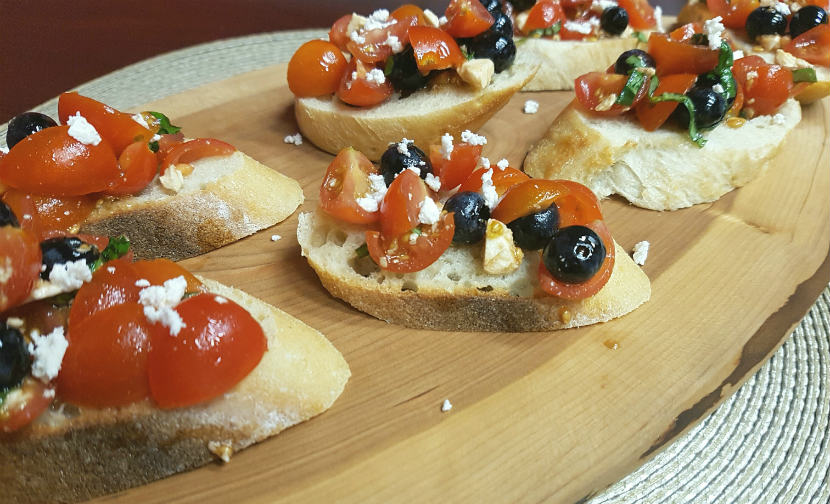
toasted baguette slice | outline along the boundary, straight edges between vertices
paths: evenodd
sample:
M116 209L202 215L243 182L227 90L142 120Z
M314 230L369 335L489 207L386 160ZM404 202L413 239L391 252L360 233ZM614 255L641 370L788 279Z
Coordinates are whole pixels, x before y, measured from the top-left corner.
M622 52L638 47L638 39L632 36L602 38L595 41L564 41L541 38L517 38L518 50L527 52L542 64L533 79L524 87L522 91L570 90L574 88L574 80L581 75L612 65Z
M0 440L0 485L3 489L3 501L19 503L74 502L126 489L203 465L217 458L214 452L229 448L235 452L327 410L343 390L351 372L342 356L322 334L287 314L239 290L200 277L210 292L233 300L247 309L262 326L268 341L268 348L258 366L228 393L205 404L179 409L161 410L145 402L122 408L92 409L57 404L28 428Z
M447 132L457 137L464 130L475 131L508 102L510 98L532 78L539 64L526 57L517 56L512 66L495 76L490 84L482 90L476 90L466 85L442 85L416 92L404 98L396 94L382 104L375 107L357 108L344 104L334 97L300 98L295 101L295 114L301 133L318 148L333 154L350 146L364 153L369 159L377 161L391 142L399 142L403 137L414 141L415 145L440 144L440 136Z
M527 253L518 269L506 275L491 275L482 270L482 246L452 246L434 263L422 271L406 274L396 274L380 271L369 258L357 259L355 250L364 243L364 229L338 222L320 211L300 214L297 232L303 255L318 275L324 287L334 296L342 299L358 309L385 321L415 328L462 331L538 331L576 327L607 321L631 311L649 299L651 290L648 278L617 244L614 270L606 286L594 296L580 301L566 301L541 293L537 279L539 254Z
M585 114L573 103L566 107L554 121L545 136L530 151L524 161L524 171L533 177L570 179L586 185L600 198L618 193L636 206L656 210L672 210L715 200L735 188L745 185L763 173L769 160L773 158L802 117L799 103L790 98L775 116L759 116L735 127L722 123L706 134L707 142L701 149L692 143L686 133L677 129L667 128L651 132L644 130L631 116L599 117Z
M108 236L127 235L131 242L131 247L138 258L154 258L163 257L178 260L204 253L247 236L285 219L302 203L304 196L298 182L267 167L241 152L237 151L231 156L206 158L193 162L194 171L184 178L184 187L177 193L163 187L157 178L140 193L132 196L102 199L92 214L80 225L80 232Z

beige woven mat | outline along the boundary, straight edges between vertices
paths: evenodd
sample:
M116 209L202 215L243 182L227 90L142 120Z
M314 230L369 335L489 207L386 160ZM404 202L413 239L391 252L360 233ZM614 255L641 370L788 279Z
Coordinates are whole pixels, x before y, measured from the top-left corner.
M827 389L830 372L830 291L828 287L793 334L768 362L716 411L638 470L583 504L676 503L830 503L830 394ZM295 49L305 40L326 35L322 30L305 30L252 36L205 44L159 56L130 66L81 86L80 91L118 108L129 108L207 83L288 60ZM56 100L52 100L35 109L56 116ZM6 125L0 127L0 138L5 138Z

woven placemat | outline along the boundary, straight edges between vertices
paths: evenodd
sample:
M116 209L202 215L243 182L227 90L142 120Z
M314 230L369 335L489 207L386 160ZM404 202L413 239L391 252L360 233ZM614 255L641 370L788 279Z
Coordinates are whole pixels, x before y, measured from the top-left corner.
M636 471L584 504L658 503L828 503L830 498L830 394L827 387L830 370L830 290L829 286L787 341L759 371L708 417ZM288 60L296 48L307 39L326 36L324 30L304 30L257 35L209 43L161 55L127 67L80 86L79 91L118 108L129 108L201 85ZM57 99L45 103L34 110L56 116ZM6 124L0 127L0 138L5 138Z

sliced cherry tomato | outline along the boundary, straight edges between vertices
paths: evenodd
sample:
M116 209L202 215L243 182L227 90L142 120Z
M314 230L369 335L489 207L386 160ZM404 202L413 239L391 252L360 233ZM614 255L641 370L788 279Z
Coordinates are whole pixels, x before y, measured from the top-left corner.
M591 222L603 219L598 200L596 196L588 187L576 182L568 180L557 180L558 183L570 191L555 199L560 218L559 226L564 227L572 225L586 225Z
M577 103L584 109L597 115L606 116L615 116L630 110L631 106L625 106L615 103L615 101L625 86L628 76L619 74L596 72L590 72L579 77L575 81L575 92Z
M350 147L340 151L328 167L320 189L320 207L328 214L340 220L357 224L369 224L377 221L380 215L378 211L369 212L358 204L356 200L367 196L371 191L370 174L379 175L378 171L368 158L360 152Z
M312 97L332 94L336 91L348 65L346 60L341 51L335 44L321 40L311 40L300 46L290 59L287 69L287 80L289 88L296 97Z
M688 23L677 28L669 33L669 38L674 41L681 42L688 42L695 34L703 32L702 25L696 22L692 23Z
M747 18L752 11L761 6L760 0L706 0L706 3L713 16L722 16L724 27L743 30L745 26Z
M413 233L407 232L398 236L386 237L379 232L370 230L366 232L366 242L369 253L372 258L383 270L395 273L406 273L420 271L436 261L451 244L454 233L454 219L452 213L446 213L435 226L421 225L413 240Z
M88 217L95 207L100 198L95 195L73 196L54 197L50 196L41 196L33 195L32 199L36 206L37 210L40 233L42 237L57 231L65 233Z
M399 7L390 13L390 19L394 19L399 22L407 22L410 26L421 25L426 25L426 18L423 9L413 4L404 4Z
M718 62L719 50L711 50L708 46L700 45L694 45L690 43L673 40L664 34L657 32L652 32L649 37L647 52L654 58L658 75L665 75L683 73L691 73L700 74L708 72L715 68Z
M216 139L208 138L199 138L174 145L167 152L161 164L161 172L164 173L169 166L174 166L181 163L190 163L203 158L217 156L228 156L232 154L236 151L235 147L225 142Z
M445 159L441 151L441 147L436 145L431 145L429 155L430 161L432 165L434 174L441 179L441 190L448 190L456 187L466 180L475 168L480 158L483 147L482 145L472 145L465 142L462 142L454 145L449 159Z
M788 98L793 85L792 72L774 64L767 64L760 56L750 55L735 61L733 67L733 74L736 80L740 85L744 93L744 100L743 115L749 118L761 115L773 114Z
M528 16L523 27L523 32L527 34L535 30L544 29L552 26L558 22L563 24L568 20L562 6L558 0L540 0L528 11Z
M119 176L115 155L107 142L103 140L96 145L87 145L68 135L69 126L56 126L47 128L28 136L14 146L7 155L0 160L0 182L23 191L35 194L46 194L56 196L76 196L105 190Z
M494 18L479 0L451 0L447 8L446 7L445 15L447 22L443 27L446 32L456 38L463 38L475 36L485 31L493 24Z
M77 405L95 407L111 407L127 405L150 397L147 369L148 356L155 340L165 337L166 328L158 324L150 324L144 315L143 306L134 301L109 307L70 327L67 338L69 342L56 382L58 396L63 400Z
M380 206L380 220L381 230L384 237L395 238L403 234L408 233L419 224L420 206L427 196L427 189L422 179L411 170L403 170L389 186Z
M629 24L633 30L642 30L651 29L656 26L656 20L654 10L650 5L647 0L619 0L618 5L625 9L628 14Z
M1 195L0 199L9 206L17 218L21 228L29 232L34 236L41 240L40 223L37 206L33 197L28 193L13 188L9 188Z
M386 100L393 92L392 83L383 76L383 70L365 65L361 60L354 58L350 63L335 94L342 101L350 105L366 107L376 105Z
M491 217L505 223L509 223L516 219L547 208L559 198L569 193L571 189L560 180L531 179L515 185L508 190L500 202L491 213Z
M337 19L333 24L329 32L329 41L336 46L342 51L347 51L347 44L350 40L348 31L348 27L352 19L353 14L347 14Z
M796 56L816 65L825 66L830 66L830 25L825 23L817 26L797 36L786 46L784 50Z
M678 105L678 102L666 101L653 104L646 100L644 100L635 107L635 112L640 123L646 131L653 131L660 127L669 117ZM692 87L697 78L697 74L690 74L673 74L660 77L657 88L655 89L654 96L658 96L664 93L675 93L683 95Z
M413 26L409 32L410 42L412 46L419 71L424 75L433 70L439 70L462 65L466 60L457 43L447 32L437 28L425 26Z
M10 433L20 429L28 425L45 411L53 400L54 394L49 392L48 386L30 376L25 378L22 384L17 388L10 391L0 406L0 432Z
M402 48L408 43L410 27L419 23L420 18L417 12L408 13L402 11L397 14L397 19L391 16L378 27L370 29L363 28L356 34L349 34L349 39L346 44L347 50L356 58L368 64L378 64L383 62L393 53L393 48Z
M145 260L137 261L131 264L133 270L140 279L147 280L150 284L159 286L168 280L182 276L186 280L187 284L185 292L189 294L203 292L204 288L202 283L195 275L176 263L166 258L158 258L151 260Z
M122 175L117 182L106 191L110 194L134 194L145 188L155 177L158 172L158 162L156 154L150 150L147 142L142 141L131 144L125 148L119 157L118 163Z
M139 141L146 143L155 135L155 131L144 126L132 118L132 114L121 112L103 103L81 95L76 92L68 92L61 95L58 102L58 112L61 123L66 124L69 116L79 113L96 129L102 138L108 142L117 157L130 144Z
M180 315L185 325L176 336L165 334L154 340L148 362L148 372L151 394L156 403L163 408L183 407L204 402L225 393L251 372L260 361L267 348L267 341L260 325L246 310L234 302L212 294L200 294L184 300L175 307L175 311Z
M509 166L503 169L497 167L493 168L492 179L493 184L496 191L499 196L503 195L507 190L513 186L530 179L530 177L523 172ZM482 168L478 168L470 174L470 176L460 185L459 192L465 191L480 192L482 187L482 175L489 170Z
M26 299L31 291L40 273L41 261L41 252L38 239L30 233L22 229L7 225L0 228L0 313L17 305Z
M553 277L540 260L538 275L540 286L546 293L563 299L572 300L584 299L595 294L606 284L612 273L615 260L615 250L614 243L603 221L599 220L590 223L582 224L597 232L606 249L606 257L598 272L586 282L574 284L562 282Z

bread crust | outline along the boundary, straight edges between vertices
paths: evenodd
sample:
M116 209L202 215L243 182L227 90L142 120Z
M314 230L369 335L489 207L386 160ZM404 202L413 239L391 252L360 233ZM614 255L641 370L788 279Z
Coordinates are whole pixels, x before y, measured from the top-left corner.
M506 276L482 274L474 247L453 247L437 262L416 274L390 274L378 270L367 275L362 274L347 264L364 239L361 228L341 224L318 211L312 214L304 213L299 215L298 238L303 253L326 289L334 296L379 319L413 328L458 331L543 331L576 327L607 321L629 312L649 299L651 290L648 278L619 245L615 244L616 260L612 275L605 287L593 297L577 301L567 301L544 294L539 288L535 273L539 262L539 254L527 253L519 270ZM446 281L447 263L453 263L455 268L449 275L458 274L458 279Z
M268 349L257 367L228 393L210 402L186 408L163 410L154 407L147 401L122 408L91 409L59 404L27 428L0 439L0 480L4 501L20 503L75 502L123 490L206 464L216 459L207 446L213 440L238 451L328 409L344 388L351 373L345 360L323 335L283 312L243 292L200 277L211 292L233 300L245 307L261 324L268 339Z
M705 135L709 141L700 149L692 143L684 131L667 128L648 133L632 117L596 117L585 113L573 102L555 119L544 137L532 147L524 161L524 172L533 177L571 179L588 186L600 198L618 193L636 206L656 210L673 210L715 200L733 189L744 185L761 175L802 117L798 102L789 99L775 116L758 116L735 128L723 123Z
M300 183L263 165L241 152L237 152L225 158L211 158L194 162L194 173L201 169L213 169L221 174L217 179L207 181L194 190L184 190L175 194L162 188L157 179L139 195L101 200L93 212L80 226L80 232L108 236L126 235L130 238L132 248L137 258L152 258L165 257L176 261L198 255L233 242L286 219L304 200Z
M342 103L334 97L300 98L295 101L295 116L300 130L304 137L320 149L335 154L346 147L353 147L377 162L390 143L400 141L403 137L414 141L415 145L429 145L439 143L442 134L449 133L457 137L464 130L475 131L507 103L512 96L532 78L539 65L525 57L518 57L510 68L495 76L490 85L478 91L467 86L445 85L419 91L405 98L395 95L386 102L378 106L369 108L355 108Z

